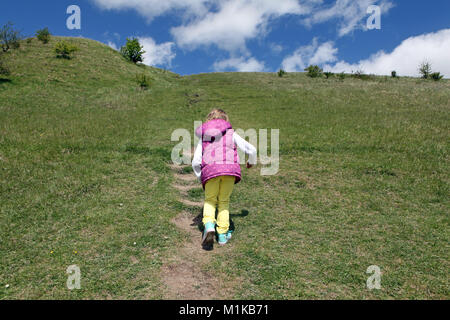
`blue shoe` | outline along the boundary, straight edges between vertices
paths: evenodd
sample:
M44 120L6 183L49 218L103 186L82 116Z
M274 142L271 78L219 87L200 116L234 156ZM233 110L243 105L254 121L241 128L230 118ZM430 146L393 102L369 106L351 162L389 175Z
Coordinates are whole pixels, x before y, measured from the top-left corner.
M215 224L210 222L208 223L206 223L205 226L202 239L202 246L206 246L208 247L213 246L215 234Z
M225 245L228 241L227 234L218 234L218 241L219 245Z
M228 241L229 240L232 238L232 234L233 232L234 231L230 230L226 233L226 237Z

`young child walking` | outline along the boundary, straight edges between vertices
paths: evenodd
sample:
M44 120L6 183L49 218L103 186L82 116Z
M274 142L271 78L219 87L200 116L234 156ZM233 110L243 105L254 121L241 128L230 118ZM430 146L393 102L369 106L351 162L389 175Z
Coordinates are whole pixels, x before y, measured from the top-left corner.
M200 139L194 154L192 165L195 174L202 183L205 193L205 201L203 211L203 218L204 230L202 238L202 246L209 247L213 245L215 236L215 228L217 223L218 243L224 246L231 237L231 231L229 231L229 204L234 185L241 180L241 170L237 147L249 155L249 159L247 163L247 169L256 164L257 149L233 131L227 114L222 109L214 109L208 115L205 123L196 129L196 134ZM215 217L216 206L218 210L217 220Z

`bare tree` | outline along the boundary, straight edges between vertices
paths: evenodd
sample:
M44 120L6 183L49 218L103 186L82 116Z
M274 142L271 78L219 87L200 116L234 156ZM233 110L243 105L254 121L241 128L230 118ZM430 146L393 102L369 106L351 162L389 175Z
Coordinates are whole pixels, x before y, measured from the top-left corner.
M422 78L427 79L429 78L432 72L431 65L431 63L425 60L424 63L423 61L419 67L419 73L421 74Z
M10 50L11 48L14 49L18 48L20 45L19 41L20 41L22 37L21 36L19 31L13 29L13 22L9 22L3 26L0 30L0 44L4 53Z

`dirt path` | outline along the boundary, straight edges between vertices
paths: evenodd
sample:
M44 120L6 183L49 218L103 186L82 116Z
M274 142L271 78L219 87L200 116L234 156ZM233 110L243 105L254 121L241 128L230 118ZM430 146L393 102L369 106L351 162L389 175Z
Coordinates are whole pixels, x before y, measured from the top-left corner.
M179 230L187 235L187 239L172 257L168 259L162 268L162 278L167 288L166 299L173 299L194 300L217 299L226 298L227 294L223 284L219 279L209 272L207 272L205 267L211 258L218 254L223 254L225 250L219 250L207 251L202 249L201 244L201 233L198 228L200 222L203 203L188 200L188 191L199 187L199 183L193 173L182 173L183 166L170 165L176 179L173 187L179 191L179 201L188 206L194 207L198 208L198 216L185 211L180 212L172 221L179 229Z

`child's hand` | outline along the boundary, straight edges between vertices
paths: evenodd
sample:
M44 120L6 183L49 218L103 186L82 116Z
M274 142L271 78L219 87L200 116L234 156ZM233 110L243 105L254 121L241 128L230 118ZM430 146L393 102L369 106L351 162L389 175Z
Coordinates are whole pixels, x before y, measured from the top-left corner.
M248 170L249 169L253 167L253 165L248 162L247 162L246 166Z

